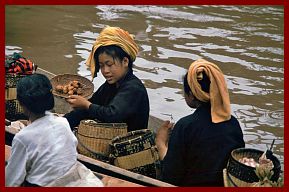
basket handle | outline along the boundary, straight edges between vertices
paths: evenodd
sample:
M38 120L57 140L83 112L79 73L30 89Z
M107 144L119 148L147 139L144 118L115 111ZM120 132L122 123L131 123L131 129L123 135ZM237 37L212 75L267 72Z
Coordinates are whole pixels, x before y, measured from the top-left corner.
M237 185L233 180L227 171L226 172L227 177L233 185L235 187L239 187Z
M106 160L107 158L106 156L100 153L95 152L90 149L81 142L78 136L78 132L76 130L75 134L79 144L92 155L95 159L99 159Z

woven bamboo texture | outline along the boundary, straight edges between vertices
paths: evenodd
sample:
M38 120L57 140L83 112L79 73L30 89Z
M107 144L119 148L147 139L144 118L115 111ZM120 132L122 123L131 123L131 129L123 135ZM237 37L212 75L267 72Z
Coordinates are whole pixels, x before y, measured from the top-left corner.
M111 154L112 154L116 157L120 156L124 156L139 152L150 148L155 146L155 143L153 134L150 130L146 129L141 129L143 130L138 130L129 132L125 135L115 137L112 141L110 146Z
M21 78L25 77L26 76L28 75L13 74L7 73L5 75L5 88L16 88L17 84Z
M154 178L156 178L157 166L159 159L158 153L155 146L153 133L147 129L139 130L129 132L125 135L119 136L113 139L110 148L110 159L111 163L118 167L132 171L138 173Z
M146 165L155 163L159 158L157 151L153 148L150 148L150 149L129 155L120 157L117 157L114 161L114 165L128 170L135 169L133 168L144 166Z
M9 88L5 89L5 100L13 100L17 99L17 94L16 87L14 88Z
M235 177L229 173L228 173L226 169L224 169L223 172L224 186L227 187L252 187L254 183L252 183L246 182L241 180L236 177Z
M252 187L253 183L248 183L241 180L235 177L230 174L228 174L227 169L223 169L223 175L224 187Z
M227 170L225 169L223 169L223 177L224 187L231 187L232 186L228 179L227 174Z
M15 120L22 119L26 118L24 114L23 113L23 109L19 103L17 99L17 89L16 91L17 84L21 78L22 78L28 75L12 74L7 73L6 75L5 73L5 118L9 119L10 120Z
M82 120L80 123L77 133L78 138L81 143L87 148L91 150L89 151L80 145L78 145L78 149L79 153L84 154L82 155L90 156L91 151L102 154L106 156L110 155L109 154L109 145L111 142L112 138L113 138L119 135L126 134L127 132L127 125L124 123L98 123L94 121L90 120Z
M78 81L82 86L82 96L87 98L88 97L93 93L94 88L94 84L88 79L79 75L73 74L62 74L54 76L51 80L50 79L53 89L52 93L57 96L64 98L68 98L69 95L64 93L60 93L55 90L57 85L65 85L70 84L68 83L75 80Z
M263 153L264 152L256 149L243 148L239 148L232 151L226 169L228 174L232 181L231 182L236 184L236 185L241 187L246 186L250 186L254 182L258 182L259 180L255 172L255 167L250 167L238 161L244 157L251 158L253 158L257 163L259 160L259 158ZM279 160L273 155L269 156L271 157L266 156L272 161L274 165L273 172L274 170L274 174L271 179L271 180L276 181L279 177L281 169Z

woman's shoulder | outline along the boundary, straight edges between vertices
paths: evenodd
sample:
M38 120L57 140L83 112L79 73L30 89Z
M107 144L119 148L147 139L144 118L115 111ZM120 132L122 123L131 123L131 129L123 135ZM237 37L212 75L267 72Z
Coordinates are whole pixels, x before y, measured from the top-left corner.
M124 88L128 88L128 87L132 89L145 90L145 86L144 85L140 79L134 75L133 75L124 82L122 87Z
M53 114L51 117L53 122L56 124L58 124L64 126L69 126L69 124L68 120L64 117L58 116Z
M141 80L136 76L133 74L131 74L126 80L125 82L128 83L132 84L136 84L141 83L142 84Z
M231 117L229 121L231 124L234 124L238 126L239 128L240 126L240 124L238 119L233 115L231 115Z
M19 144L19 142L23 145L28 145L28 144L32 137L33 139L36 134L36 131L39 129L35 129L35 128L34 124L31 124L23 128L14 136L13 141L14 142L18 142Z
M195 123L195 121L194 114L190 114L190 115L185 116L179 119L176 124L177 127L185 127L190 126L190 125Z

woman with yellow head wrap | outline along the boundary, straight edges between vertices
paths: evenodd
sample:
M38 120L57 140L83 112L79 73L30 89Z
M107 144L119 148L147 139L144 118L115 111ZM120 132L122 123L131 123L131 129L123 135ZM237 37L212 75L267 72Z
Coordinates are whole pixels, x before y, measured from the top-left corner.
M107 27L102 30L100 34L97 38L92 48L92 50L86 62L87 66L90 67L92 78L96 77L99 67L97 63L97 59L94 58L95 53L98 48L104 46L114 45L119 46L122 50L126 52L130 58L131 62L135 61L137 53L138 53L138 47L134 40L132 35L131 35L126 31L118 27Z
M133 73L132 67L138 52L138 47L133 38L133 36L126 31L118 27L105 27L96 39L86 63L90 67L92 78L94 78L100 70L106 81L98 89L88 100L80 96L73 95L67 100L74 109L73 111L65 115L72 127L77 126L82 119L96 119L102 122L113 123L121 122L128 124L128 131L147 128L149 115L149 101L146 89L140 80Z
M188 106L196 109L193 113L180 119L174 127L168 120L158 129L156 140L156 144L159 151L160 159L162 159L162 171L161 176L162 180L180 186L223 186L222 170L226 167L226 163L230 154L233 149L245 146L242 130L237 119L231 115L229 96L225 79L223 74L218 66L203 59L199 59L190 65L188 72L184 78L184 90L185 100ZM173 130L170 137L168 136L171 129Z

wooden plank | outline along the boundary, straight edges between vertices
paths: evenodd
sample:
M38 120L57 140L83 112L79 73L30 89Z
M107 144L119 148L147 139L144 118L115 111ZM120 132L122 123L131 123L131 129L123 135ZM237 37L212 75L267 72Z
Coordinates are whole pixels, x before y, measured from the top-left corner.
M79 154L78 156L78 160L87 166L91 170L96 172L105 174L128 181L146 186L170 187L174 187L175 186L168 183L167 183L136 173L120 168L92 158Z
M103 174L94 172L95 175L99 178L100 178L103 183L105 187L144 187L144 186L130 182L120 179Z

